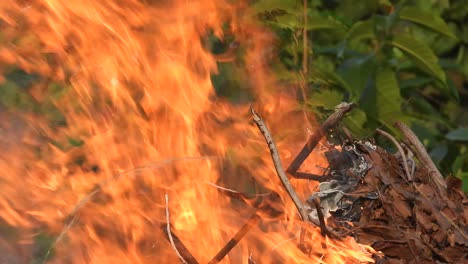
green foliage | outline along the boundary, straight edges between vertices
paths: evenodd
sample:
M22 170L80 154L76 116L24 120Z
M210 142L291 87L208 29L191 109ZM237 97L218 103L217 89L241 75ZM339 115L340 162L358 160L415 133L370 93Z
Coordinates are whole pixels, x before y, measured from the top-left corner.
M468 176L468 113L465 103L468 98L468 26L465 22L468 16L468 2L443 0L399 0L308 0L306 11L303 1L259 0L252 2L252 14L277 34L279 57L276 63L271 65L277 76L283 83L306 87L308 100L299 99L304 106L315 110L319 116L330 111L341 101L355 101L360 107L343 120L353 133L361 137L369 136L378 126L393 131L393 122L398 119L409 123L423 141L430 153L445 175L452 174L460 178ZM69 90L65 85L52 83L44 83L47 95L39 101L31 95L30 88L39 82L48 82L39 76L8 66L0 87L0 108L10 111L31 112L46 119L52 127L67 126L67 120L55 105ZM247 86L246 68L241 59L235 63L219 63L219 74L211 76L218 95L228 98L233 102L245 102L252 99L251 89ZM209 35L206 40L207 46L216 53L224 53L234 41L234 37L227 32L223 41ZM64 149L82 146L86 140L75 135L52 143ZM309 59L305 70L302 62L303 58ZM302 40L305 36L308 41L304 48Z
M437 16L435 16L428 12L426 12L417 7L413 6L406 6L402 8L399 14L400 18L403 20L409 21L418 24L436 32L451 38L456 39L457 38L450 29L443 19Z
M427 45L411 36L401 34L393 35L393 39L390 41L391 45L392 45L400 49L417 65L426 72L439 80L444 84L446 84L446 80L445 73L439 65L437 56L434 53Z
M305 11L303 1L262 0L255 3L256 16L278 34L281 54L277 69L281 69L279 76L299 76L300 72L307 75L308 99L302 103L312 108L321 116L321 112L331 110L336 103L342 100L354 101L361 107L345 119L345 123L352 132L360 137L369 136L376 127L383 127L394 131L393 124L397 119L410 124L429 150L431 156L445 175L452 174L463 179L468 187L468 156L465 145L468 141L468 109L462 104L468 97L468 26L464 22L468 16L468 3L464 1L438 1L410 0L406 1L374 0L359 1L345 0L339 1L309 0ZM308 57L307 73L303 72L302 61L303 57ZM298 77L287 81L301 85L302 80ZM303 47L301 40L306 37L310 46ZM304 10L308 19L303 18ZM308 31L304 37L304 27Z
M446 138L453 141L461 141L468 142L468 128L460 128L453 130L446 134Z
M376 101L375 99L376 107L376 119L381 122L390 127L390 125L398 120L400 116L400 108L402 101L400 94L400 90L396 76L395 72L389 67L385 67L378 70L376 74Z

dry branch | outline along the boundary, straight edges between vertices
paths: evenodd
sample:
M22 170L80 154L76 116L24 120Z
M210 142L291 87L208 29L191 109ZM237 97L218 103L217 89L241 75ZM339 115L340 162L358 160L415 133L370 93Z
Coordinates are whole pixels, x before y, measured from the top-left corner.
M257 213L254 213L248 220L241 228L226 244L208 263L211 264L215 264L220 262L238 243L258 222L261 218Z
M171 230L170 225L169 207L168 202L168 196L169 195L165 194L166 216L166 229L167 235L169 239L170 243L176 254L182 263L187 264L189 264L188 263L181 254L177 248L174 242L174 241Z
M270 132L266 125L264 123L261 117L257 114L255 110L251 106L251 111L254 121L264 137L269 148L273 161L277 174L281 182L286 190L293 201L297 209L298 210L303 221L309 222L308 214L306 209L299 197L292 186L283 168L277 149Z
M399 121L395 123L395 127L399 129L403 134L406 139L412 144L416 151L416 154L420 162L430 170L433 182L435 183L438 189L440 194L442 194L446 192L447 185L446 184L444 178L435 165L432 160L429 156L423 145L416 135L415 135L407 125Z
M323 210L322 212L321 204L319 198L314 198L313 201L313 203L317 211L317 213L319 220L321 232L321 234L323 237L327 236L327 228L326 223L324 217Z
M189 264L197 264L199 263L182 242L178 236L171 230L170 229L170 233L173 240L174 245L182 256L187 262ZM165 237L170 243L167 229L167 225L163 223L160 227L164 235L165 233Z
M403 150L400 145L393 136L382 130L378 129L376 129L377 133L378 133L383 136L390 140L395 146L398 150L401 156L403 165L407 178L409 181L413 181L413 176L409 171L407 160L406 156Z
M312 151L323 137L327 134L329 130L336 126L340 120L344 117L344 115L353 109L356 105L353 103L346 103L344 102L335 107L335 112L327 118L327 119L320 127L308 140L302 149L287 169L287 172L294 176L299 168Z

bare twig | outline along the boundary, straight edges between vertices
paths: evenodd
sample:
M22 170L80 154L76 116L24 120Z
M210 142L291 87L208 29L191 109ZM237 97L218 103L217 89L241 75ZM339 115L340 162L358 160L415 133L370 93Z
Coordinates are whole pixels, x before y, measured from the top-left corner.
M170 220L168 202L168 196L169 195L165 194L166 213L166 223L167 221L166 229L167 233L170 243L176 254L182 263L187 264L189 263L183 258L183 257L178 250L174 243L174 240L172 236L170 225Z
M220 186L216 184L209 182L205 182L208 184L218 189L222 192L233 193L231 194L240 195L246 197L258 197L267 196L271 195L271 192L255 194L248 194L231 189Z
M46 264L52 252L52 251L63 238L68 231L72 226L74 223L76 219L76 217L75 215L68 220L69 221L62 230L61 232L53 242L49 248L47 250L42 260L42 264Z
M258 222L261 218L257 213L254 213L248 220L241 228L226 244L208 263L209 264L215 264L220 262L238 243Z
M273 161L277 174L279 177L281 182L286 190L293 201L297 209L298 210L303 221L309 222L309 219L307 211L299 197L292 186L283 168L277 149L270 132L264 123L262 119L255 111L251 106L251 112L253 116L253 119L259 129L264 137L269 148Z
M176 234L171 230L170 229L170 233L172 237L174 244L174 245L182 256L187 262L189 264L199 264L199 263L194 257ZM169 236L167 230L167 225L165 224L161 224L160 227L166 239L170 242L169 240Z
M446 193L447 186L445 182L444 178L431 159L428 154L423 145L415 134L411 130L407 125L399 121L393 125L400 130L408 141L413 145L416 151L416 154L420 162L430 170L433 182L435 183L441 195L442 194Z
M352 110L356 105L353 103L347 103L343 102L335 107L335 112L327 118L327 119L320 127L308 140L302 149L287 169L287 172L294 176L299 168L312 151L322 138L322 137L326 135L329 130L336 126L339 121L343 118L345 114Z
M273 251L277 249L277 248L290 241L296 238L297 238L298 235L295 235L291 237L285 240L284 240L277 244L273 246L270 250Z
M461 237L462 235L467 243L468 241L468 236L466 232L461 229L463 228L461 228L451 219L441 210L440 213L455 229L457 229L461 235Z
M376 129L377 133L378 133L383 136L390 140L395 146L398 150L402 158L403 167L404 167L407 178L409 181L413 181L413 176L410 172L408 167L406 155L405 154L399 143L397 141L393 136L382 130L378 129Z
M327 229L321 205L319 198L318 197L314 199L313 198L313 203L317 211L317 213L319 220L321 232L321 234L323 237L327 236Z
M329 181L330 179L330 177L326 176L322 176L309 173L300 172L296 172L294 176L295 176L296 179L304 179L311 180L319 182Z

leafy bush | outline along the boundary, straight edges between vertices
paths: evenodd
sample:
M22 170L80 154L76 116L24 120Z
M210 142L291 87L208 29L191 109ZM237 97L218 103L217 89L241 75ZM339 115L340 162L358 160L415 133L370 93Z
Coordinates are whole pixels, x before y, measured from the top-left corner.
M342 100L358 102L360 108L347 118L346 123L355 135L362 137L369 136L376 127L383 127L396 132L392 125L398 119L410 124L429 150L432 157L445 175L452 174L464 180L465 191L468 191L468 128L467 108L462 104L467 100L468 55L466 51L468 44L467 26L463 22L468 17L468 4L464 1L428 1L420 0L408 1L368 0L364 1L342 0L283 1L271 0L260 0L253 3L257 16L276 33L280 41L280 64L274 67L283 80L299 84L305 80L307 98L302 98L302 103L320 113L331 109Z

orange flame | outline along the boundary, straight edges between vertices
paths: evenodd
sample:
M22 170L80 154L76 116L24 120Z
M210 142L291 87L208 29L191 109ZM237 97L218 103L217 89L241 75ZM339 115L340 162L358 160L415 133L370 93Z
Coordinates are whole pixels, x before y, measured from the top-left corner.
M279 192L286 204L287 214L284 219L265 220L250 232L226 258L228 263L247 263L250 254L261 263L312 263L316 262L333 263L371 261L370 249L350 239L341 242L327 240L328 250L324 252L318 231L311 227L315 253L309 256L297 248L299 227L294 221L298 216L278 180L262 137L251 122L246 106L230 104L215 96L210 76L217 71L216 57L204 47L201 38L211 32L219 38L223 37L223 23L229 22L232 30L245 49L244 60L249 81L257 98L262 101L264 116L275 137L283 159L290 161L306 137L302 114L296 110L295 101L272 87L279 87L267 66L275 53L266 49L275 40L269 32L240 15L244 9L219 0L174 1L96 0L13 0L0 2L1 37L0 56L1 71L6 72L14 65L28 72L41 75L44 79L32 85L29 92L39 103L48 101L65 116L66 125L51 124L47 116L24 112L3 112L0 117L4 136L1 143L7 148L0 155L0 219L22 231L19 242L31 245L34 234L45 228L57 236L52 263L175 263L178 257L164 236L161 226L166 219L164 194L168 194L172 228L200 263L208 262L247 219L252 210L235 204L210 184L217 184L241 191L257 186L257 192L266 188ZM44 97L51 81L71 85L56 98ZM297 181L295 185L307 195L312 191L308 183ZM326 164L324 158L315 152L314 164ZM75 147L69 141L78 138L84 141L83 146Z

